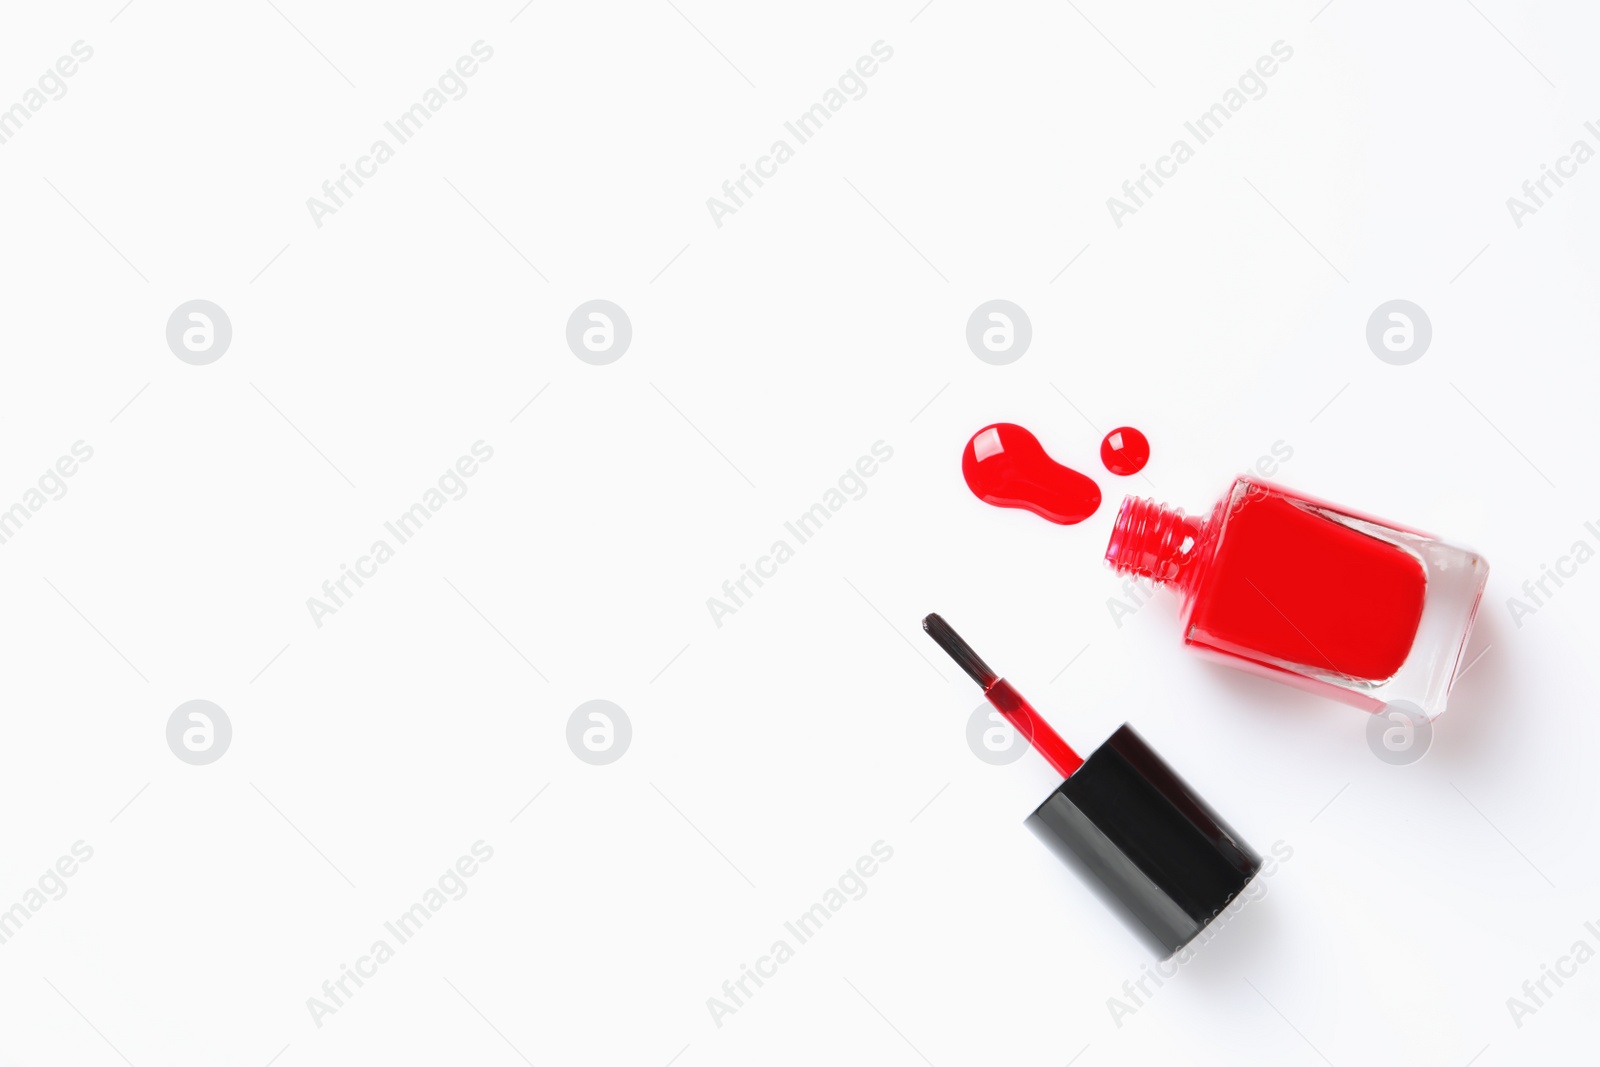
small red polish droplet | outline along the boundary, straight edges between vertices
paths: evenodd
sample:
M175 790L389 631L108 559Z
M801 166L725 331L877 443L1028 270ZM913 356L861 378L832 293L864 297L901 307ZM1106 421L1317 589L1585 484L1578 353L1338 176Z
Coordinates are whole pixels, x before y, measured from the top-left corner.
M979 430L965 446L962 463L963 474L971 491L980 499L995 506L1025 509L1050 521L1065 525L1077 524L1095 513L1101 501L1101 490L1092 479L1051 459L1033 434L1017 424L996 423Z
M1106 468L1113 474L1124 476L1136 474L1144 468L1150 456L1150 445L1145 435L1136 428L1124 426L1113 430L1107 434L1101 445L1101 458Z

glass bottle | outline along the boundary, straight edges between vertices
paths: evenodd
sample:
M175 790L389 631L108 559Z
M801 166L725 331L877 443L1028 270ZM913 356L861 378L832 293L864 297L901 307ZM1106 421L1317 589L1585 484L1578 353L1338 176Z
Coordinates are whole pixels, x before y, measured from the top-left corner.
M1180 615L1184 643L1230 664L1378 712L1393 701L1411 703L1430 720L1443 713L1489 573L1487 561L1474 550L1242 475L1203 520L1149 499L1125 498L1105 555L1116 572L1141 576L1175 588L1181 598Z

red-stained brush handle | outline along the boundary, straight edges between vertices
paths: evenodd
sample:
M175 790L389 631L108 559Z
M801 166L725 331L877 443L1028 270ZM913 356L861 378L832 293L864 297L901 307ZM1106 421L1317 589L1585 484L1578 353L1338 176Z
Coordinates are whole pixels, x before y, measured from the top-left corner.
M930 614L923 619L923 628L983 690L986 698L1064 778L1070 777L1084 762L1014 687L996 675L964 639L937 614Z

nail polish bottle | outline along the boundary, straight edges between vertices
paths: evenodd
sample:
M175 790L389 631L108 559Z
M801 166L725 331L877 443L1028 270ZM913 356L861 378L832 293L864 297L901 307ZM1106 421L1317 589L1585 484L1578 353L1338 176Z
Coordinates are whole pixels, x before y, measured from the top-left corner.
M1397 700L1410 703L1430 720L1443 713L1487 579L1488 564L1480 554L1434 536L1345 509L1245 475L1239 477L1206 518L1187 516L1179 509L1128 496L1119 511L1105 557L1113 569L1174 587L1181 598L1179 618L1186 644L1230 664L1377 712Z

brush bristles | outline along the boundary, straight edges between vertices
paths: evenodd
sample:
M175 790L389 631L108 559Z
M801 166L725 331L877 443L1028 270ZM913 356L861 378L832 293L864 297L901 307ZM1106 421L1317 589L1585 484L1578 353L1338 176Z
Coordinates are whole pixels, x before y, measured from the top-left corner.
M928 614L923 621L923 628L936 643L985 691L998 677L967 642L938 614Z

